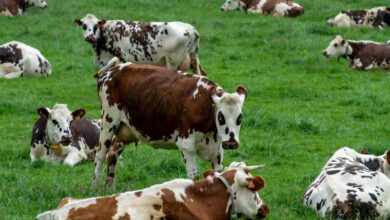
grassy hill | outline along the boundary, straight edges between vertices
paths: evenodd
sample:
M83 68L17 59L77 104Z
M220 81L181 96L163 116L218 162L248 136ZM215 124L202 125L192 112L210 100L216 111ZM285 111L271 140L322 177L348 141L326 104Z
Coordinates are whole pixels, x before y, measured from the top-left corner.
M388 149L390 128L388 124L390 117L390 75L384 71L361 72L349 69L345 60L325 59L321 53L335 35L339 34L348 39L363 39L384 42L390 39L390 30L362 29L333 29L325 26L325 21L343 9L368 8L385 5L386 0L296 0L305 7L305 15L294 19L233 12L222 12L218 10L224 1L194 0L113 0L109 1L97 0L48 0L49 7L45 10L30 8L25 15L12 18L0 17L0 44L13 40L21 41L39 49L54 67L50 78L24 78L9 80L0 79L0 215L2 219L31 219L37 214L57 206L61 198L69 196L79 198L133 190L179 177L185 177L185 168L178 151L156 150L142 144L137 147L131 145L127 147L117 167L117 189L105 190L102 185L98 190L91 190L93 163L89 162L72 168L43 162L31 164L29 156L29 144L33 125L37 117L36 108L44 106L51 107L56 103L67 103L71 110L81 107L87 110L87 117L99 118L99 104L94 74L98 69L94 66L91 46L83 40L82 29L73 24L73 20L91 12L100 18L148 21L183 21L193 24L201 33L200 61L212 80L231 92L240 84L245 86L249 93L244 109L244 118L240 136L241 146L237 151L225 151L224 165L234 161L244 161L250 164L266 164L265 168L254 173L263 176L268 186L260 193L262 198L270 207L269 219L318 219L314 212L302 206L300 202L305 189L317 175L324 164L336 149L342 146L350 146L358 150L364 148L372 153L381 154ZM199 160L203 172L211 166Z

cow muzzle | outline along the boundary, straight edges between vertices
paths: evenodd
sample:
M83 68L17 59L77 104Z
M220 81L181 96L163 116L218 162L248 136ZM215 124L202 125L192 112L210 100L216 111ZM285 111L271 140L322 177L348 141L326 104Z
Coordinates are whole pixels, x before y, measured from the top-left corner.
M90 43L95 43L96 42L96 38L92 35L90 35L86 37L85 40Z
M223 149L237 149L239 147L239 143L236 141L223 141L222 144Z
M331 57L329 55L329 54L325 51L323 51L323 55L327 58Z
M72 140L72 137L69 135L63 135L61 138L60 143L61 145L66 146L70 144Z
M256 219L262 219L266 217L267 215L268 217L269 212L269 208L267 204L263 204L258 210L257 214L256 215Z
M220 8L221 11L225 11L224 8Z

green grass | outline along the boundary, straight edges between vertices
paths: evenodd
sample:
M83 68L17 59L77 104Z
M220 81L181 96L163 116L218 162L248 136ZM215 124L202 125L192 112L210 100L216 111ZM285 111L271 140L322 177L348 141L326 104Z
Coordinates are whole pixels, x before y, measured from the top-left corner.
M45 10L30 8L25 15L12 18L0 17L0 44L16 39L39 49L53 65L53 75L48 78L24 78L0 81L0 215L2 219L31 219L39 213L55 207L63 197L72 196L78 198L108 194L142 188L178 177L185 177L185 170L178 151L155 150L145 145L127 147L117 167L117 188L108 190L101 187L97 190L90 190L93 166L90 162L72 168L43 162L31 163L29 157L29 145L32 127L37 117L36 108L43 106L51 107L56 103L67 103L71 109L86 108L88 117L99 118L99 102L97 97L96 82L92 75L98 70L93 64L92 49L82 38L82 29L73 24L73 20L89 13L108 19L121 19L151 21L169 21L178 20L194 24L201 34L200 59L210 78L229 91L234 91L237 84L244 85L250 94L244 107L244 118L241 134L241 147L235 151L225 151L225 166L234 161L244 161L250 164L267 164L264 169L254 172L266 178L267 186L260 194L270 207L269 219L317 219L316 214L299 203L305 190L334 151L342 146L350 146L358 150L364 148L373 153L382 154L388 147L390 130L388 123L390 116L390 75L384 71L361 72L349 69L345 60L325 59L320 53L337 33L349 39L367 39L383 42L389 40L390 30L362 29L333 29L325 26L325 21L343 9L354 8L367 8L386 5L387 1L355 0L298 0L305 8L305 15L294 19L230 12L220 12L219 8L224 1L194 0L114 0L108 1L88 0L48 0L49 7ZM200 162L202 171L210 168L208 163Z

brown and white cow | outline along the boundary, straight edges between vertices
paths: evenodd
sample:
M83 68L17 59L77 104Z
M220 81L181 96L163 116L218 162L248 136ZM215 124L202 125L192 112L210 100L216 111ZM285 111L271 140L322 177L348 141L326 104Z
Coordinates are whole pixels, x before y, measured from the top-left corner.
M326 58L335 56L338 57L346 58L348 62L350 67L361 70L368 70L376 68L380 68L387 69L390 67L390 44L381 44L376 42L370 41L359 41L345 40L339 35L332 40L327 48L323 52L323 54Z
M44 8L48 7L46 1L42 0L0 0L0 16L10 16L10 17L14 16L18 14L23 14L27 8L31 6L35 6L40 8Z
M382 28L390 26L390 7L377 7L372 9L350 10L344 10L339 13L336 17L328 20L327 23L329 26L336 27L367 27Z
M84 199L79 199L67 198L62 200L60 204L56 209L42 213L36 217L36 220L72 220L81 219L85 220L108 219L118 220L123 219L141 220L160 219L183 220L183 219L202 220L229 220L232 214L242 215L248 219L261 219L266 217L269 213L269 209L266 203L262 201L258 193L266 184L262 177L258 176L253 177L249 172L262 166L247 166L243 163L233 162L224 172L220 173L212 171L204 172L205 179L199 181L195 181L186 179L176 179L138 191L126 192L114 195L108 196Z
M49 62L40 52L40 51L30 46L20 42L16 41L11 41L0 46L0 78L4 78L8 79L20 77L41 76L49 76L51 73L51 66Z
M289 0L227 0L221 7L221 11L228 11L235 10L246 11L252 13L268 14L276 16L285 17L295 17L300 15L304 13L304 8L298 4Z
M40 159L66 164L72 166L84 160L90 159L94 159L95 147L98 143L100 126L96 123L88 119L82 118L85 114L85 109L80 109L70 112L67 106L63 104L56 104L52 109L48 108L41 108L37 109L39 116L32 130L32 137L30 147L30 152L31 162Z
M94 184L96 184L104 160L109 149L107 161L109 169L107 184L111 185L114 180L115 166L118 156L124 148L125 144L141 141L157 148L173 149L178 148L181 152L186 166L187 176L191 178L197 177L198 171L196 155L206 161L211 161L214 169L222 170L223 149L235 149L239 147L239 133L242 120L242 108L247 96L246 88L239 86L236 93L228 93L204 76L194 75L149 65L125 63L118 65L107 71L102 71L98 74L98 91L101 103L101 133L99 143L100 148L96 154L95 163ZM114 134L116 138L113 144Z
M192 25L181 22L156 22L144 23L136 21L110 20L99 19L91 14L87 14L84 18L75 20L75 23L83 28L85 40L92 44L95 56L95 64L99 67L105 66L113 57L117 57L123 62L127 62L156 65L168 68L169 69L186 71L190 67L195 74L207 75L201 67L198 57L199 37L198 31Z

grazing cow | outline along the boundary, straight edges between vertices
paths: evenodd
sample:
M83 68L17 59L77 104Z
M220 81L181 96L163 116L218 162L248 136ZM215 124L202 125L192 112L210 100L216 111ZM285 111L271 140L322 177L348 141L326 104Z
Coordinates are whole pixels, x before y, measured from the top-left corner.
M115 165L119 154L123 151L125 144L141 141L156 148L179 149L182 155L186 166L187 176L194 179L198 174L196 155L206 161L211 161L213 169L222 170L223 149L235 149L239 147L239 134L242 118L242 108L247 95L246 89L241 86L237 87L237 92L232 94L225 92L213 82L203 76L195 75L191 76L180 71L168 70L161 67L138 64L124 63L97 74L98 80L98 91L101 103L101 133L99 141L99 148L96 153L95 162L94 184L96 184L100 173L102 162L106 156L108 149L112 146L107 157L109 170L106 184L110 186L114 180ZM116 139L112 141L115 134Z
M23 43L15 41L10 42L0 46L0 78L7 78L7 79L25 76L49 76L51 73L51 66L49 63L38 50L27 45Z
M329 57L337 56L338 57L346 58L348 62L350 67L360 70L368 70L376 68L388 69L390 65L390 44L381 44L376 42L370 41L358 41L346 40L338 35L332 40L327 48L323 51L323 55L328 58Z
M46 1L42 0L0 0L0 16L10 16L10 17L14 16L18 14L20 15L24 13L27 8L31 6L35 6L40 8L44 8L48 7Z
M82 118L85 114L85 110L79 109L71 113L65 104L56 104L53 109L45 108L40 108L37 110L39 117L33 128L32 135L30 153L31 160L42 159L57 162L62 162L65 164L72 166L84 160L94 158L94 149L98 142L99 134L99 126L91 120Z
M293 2L290 0L226 0L226 2L221 6L221 10L224 11L236 10L245 11L252 13L269 14L276 16L285 17L296 17L304 13L304 8L298 4Z
M380 156L361 154L350 148L345 147L338 150L328 161L319 175L308 188L305 193L303 199L303 204L310 207L323 216L334 218L359 219L375 219L373 218L388 219L390 215L390 151L387 151L384 155Z
M95 56L95 64L99 67L105 66L110 59L116 56L123 62L131 62L135 63L156 65L175 70L180 70L184 71L191 68L195 74L199 74L206 75L200 65L197 52L199 45L199 35L196 29L189 24L180 22L159 22L143 23L134 21L112 20L100 20L93 15L87 14L84 18L75 20L75 23L83 28L85 40L92 44Z
M372 9L352 10L344 10L339 13L336 17L328 20L327 23L329 26L338 27L367 27L382 28L390 26L390 7L377 7Z
M224 172L220 173L210 171L204 172L205 179L199 181L195 181L186 179L176 179L144 189L136 191L120 193L115 195L83 199L79 199L67 198L62 200L60 204L56 209L42 213L36 217L36 220L70 220L81 219L85 220L100 219L127 219L138 220L161 219L182 220L182 219L205 220L228 220L232 214L244 215L246 218L257 219L265 218L269 213L268 205L259 197L258 191L265 186L265 182L262 177L258 176L253 177L249 172L262 166L247 166L243 163L233 162Z

